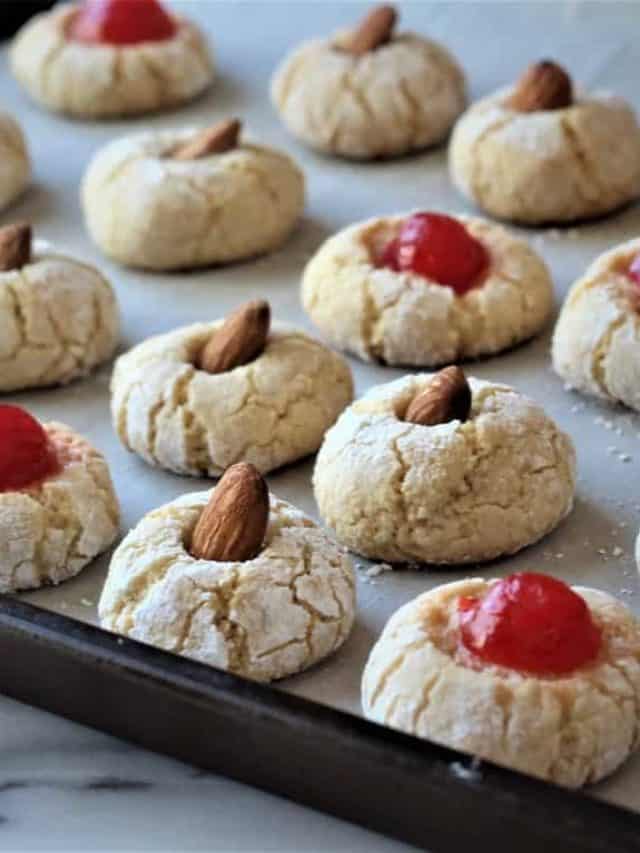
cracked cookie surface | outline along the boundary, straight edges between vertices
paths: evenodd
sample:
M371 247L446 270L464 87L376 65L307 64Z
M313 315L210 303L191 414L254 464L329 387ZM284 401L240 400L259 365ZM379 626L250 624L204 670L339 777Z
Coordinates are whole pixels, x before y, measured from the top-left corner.
M0 392L63 384L89 373L93 368L109 359L115 351L119 337L119 313L114 293L108 281L94 268L71 258L51 252L46 245L36 241L33 260L19 270L0 272Z
M597 781L615 771L640 745L640 626L628 608L604 592L575 586L573 590L587 602L593 619L602 632L603 646L597 661L566 676L540 677L488 664L472 665L460 650L457 638L457 601L462 596L482 596L495 581L470 579L437 587L406 604L391 617L370 655L362 681L362 702L365 715L377 722L481 757L496 763L573 788Z
M354 395L350 369L342 358L295 328L275 324L263 353L252 362L223 373L209 374L193 366L199 351L223 321L195 324L145 341L117 360L112 380L112 412L115 429L122 443L150 463L182 474L218 476L229 466L240 461L250 462L264 473L317 451L325 433Z
M464 74L451 54L440 44L413 34L398 35L387 44L358 58L339 47L347 34L340 33L330 39L318 39L305 43L285 59L274 75L271 86L272 101L290 132L308 145L324 152L357 159L396 156L441 142L464 107L466 99Z
M21 195L26 188L31 178L31 165L26 140L18 123L7 113L0 111L0 210L6 208Z
M306 312L331 344L369 361L379 361L393 365L437 366L464 359L497 353L535 335L547 323L553 304L553 286L547 267L539 256L522 240L516 238L502 227L478 218L460 216L456 217L484 247L490 256L490 267L483 283L459 297L454 290L416 274L399 272L375 264L383 248L395 237L408 214L372 219L346 228L327 240L307 265L302 280L302 301Z
M621 99L604 93L580 96L570 108L525 113L516 111L505 104L514 89L503 89L475 103L463 114L454 127L449 152L449 163L452 180L459 190L484 210L496 217L525 224L560 223L606 214L640 196L640 129L632 108Z
M155 270L168 270L194 268L240 260L273 250L284 242L295 226L304 208L305 190L304 177L294 162L285 154L266 147L242 144L230 151L186 161L165 156L171 149L194 136L196 131L192 129L147 133L115 140L99 151L90 163L82 184L82 200L88 229L95 243L109 256L126 265Z
M214 77L213 62L204 37L194 25L182 18L177 18L176 34L167 40L122 46L86 44L67 37L68 28L80 8L79 4L66 4L29 20L15 37L10 52L10 63L13 74L34 100L51 110L74 116L97 119L146 113L170 108L191 100L208 88Z
M598 397L622 403L640 412L640 291L637 284L626 274L633 259L640 251L640 239L634 239L603 254L593 262L582 277L572 286L561 311L554 333L552 347L552 358L555 371L573 388Z
M414 562L452 564L485 561L516 552L546 535L572 510L575 485L575 453L571 441L536 404L509 387L469 378L473 402L469 419L427 427L402 420L411 400L429 385L430 375L411 375L373 389L347 409L326 436L316 461L313 479L314 491L320 514L341 543L364 556L393 563Z
M262 551L252 560L236 563L197 560L186 550L193 530L209 498L209 491L184 496L148 514L116 549L99 605L100 621L105 628L255 680L270 681L300 672L339 649L351 631L355 609L355 577L350 559L322 529L290 504L271 496L270 519Z
M113 543L119 531L119 507L105 458L83 438L65 425L53 422L43 425L61 463L61 470L37 485L18 491L0 493L0 593L31 589L50 584L57 584L74 576Z

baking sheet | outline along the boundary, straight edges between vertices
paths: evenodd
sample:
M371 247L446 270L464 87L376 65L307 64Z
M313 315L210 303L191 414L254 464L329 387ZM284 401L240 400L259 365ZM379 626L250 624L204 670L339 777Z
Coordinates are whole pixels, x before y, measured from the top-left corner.
M148 336L187 323L221 316L246 299L262 295L270 300L276 317L312 329L299 306L298 287L303 264L326 237L343 226L369 216L421 207L457 211L470 210L449 184L444 149L388 163L354 164L331 160L305 150L288 137L269 105L266 80L287 47L359 17L361 4L192 2L176 4L209 31L221 72L213 91L194 104L166 116L99 124L75 122L48 115L29 103L9 77L4 48L1 55L0 102L20 119L28 135L35 164L35 187L0 220L31 219L39 236L100 266L115 284L123 313L123 351ZM149 275L119 268L102 258L84 232L77 187L92 152L115 136L151 127L164 128L211 121L234 114L246 120L246 135L289 151L303 167L308 177L308 204L304 221L291 241L279 252L256 261L193 274ZM635 481L640 454L640 417L567 392L549 368L549 333L507 354L468 366L473 375L511 384L543 403L548 411L573 437L578 450L579 478L576 508L568 520L546 540L516 556L479 569L402 571L372 575L371 565L357 558L359 612L354 632L345 647L331 660L277 687L355 713L359 713L359 680L368 652L390 614L406 601L434 585L475 573L493 577L524 569L552 572L570 582L601 587L619 596L640 614L640 591L632 552L640 517L640 494ZM636 79L640 48L633 38L640 16L635 4L491 3L400 4L404 24L447 42L465 66L474 99L514 77L527 62L546 54L562 60L585 85L616 89L639 107ZM124 533L145 513L185 492L208 487L208 481L180 477L152 469L122 448L112 432L108 411L110 365L86 380L63 389L8 395L3 399L28 407L42 419L61 419L89 437L107 456L122 506ZM572 229L525 232L553 269L558 301L596 253L640 233L640 207L634 206L609 219ZM22 595L25 601L95 624L96 604L110 558L106 555L62 587ZM313 463L311 459L268 477L272 490L317 518L310 485ZM636 758L610 780L592 790L597 795L640 811L640 758ZM351 362L359 395L372 385L399 377L405 371Z

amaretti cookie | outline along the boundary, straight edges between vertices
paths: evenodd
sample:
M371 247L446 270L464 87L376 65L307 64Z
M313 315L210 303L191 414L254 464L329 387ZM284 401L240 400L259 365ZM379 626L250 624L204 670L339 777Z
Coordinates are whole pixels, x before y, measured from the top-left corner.
M23 193L29 183L31 176L31 165L27 145L21 129L17 122L6 112L0 110L0 210L5 209Z
M313 478L314 492L322 519L336 534L338 541L364 556L385 561L454 564L485 561L518 551L553 530L572 509L575 485L575 453L571 441L537 405L508 386L467 378L459 367L449 367L434 375L410 375L373 389L347 409L328 432L317 458Z
M392 6L378 6L354 29L304 43L283 61L273 77L271 89L272 100L283 121L292 134L308 145L323 152L349 158L368 159L401 155L441 142L466 104L466 91L464 74L454 58L442 45L416 34L394 32L396 13Z
M147 340L117 360L112 381L112 413L116 432L125 446L152 464L181 474L217 476L236 461L250 462L264 473L316 452L326 431L354 396L350 369L343 359L293 327L278 324L269 332L270 314L269 304L259 300L244 305L224 321L199 323Z
M572 287L562 308L553 336L552 357L555 371L575 389L640 410L640 237L616 247L597 258L578 281Z
M171 108L188 101L200 94L211 84L214 76L213 62L205 39L196 26L184 18L167 13L156 0L84 0L86 2L65 4L36 16L25 24L15 37L10 52L10 63L14 75L34 100L51 110L79 117L96 119L139 114Z
M370 719L570 788L596 782L616 770L640 744L640 625L625 605L603 592L581 587L570 588L560 581L537 573L521 573L499 580L470 579L437 587L405 605L392 616L371 653L364 672L362 694L364 713Z
M69 427L59 423L41 424L23 409L10 405L0 405L0 593L14 592L62 582L76 574L113 543L119 531L119 508L106 461L88 442Z
M553 304L553 286L545 263L523 240L517 239L502 227L477 218L419 212L410 214L374 218L346 228L325 242L307 265L302 280L302 299L306 312L331 344L366 360L395 365L437 366L459 360L497 353L535 335L547 323Z
M31 227L20 224L0 228L0 392L63 384L86 374L113 355L119 339L119 313L114 293L109 283L99 271L92 266L53 251L48 244L36 240L32 250Z
M82 184L82 201L89 234L104 253L124 265L162 271L202 267L244 259L279 248L293 230L303 210L305 195L304 177L293 161L285 154L270 148L239 142L240 121L230 120L198 132L193 129L149 132L117 140L99 151L90 163Z
M633 109L620 98L602 92L586 93L575 90L566 71L555 63L544 61L532 65L515 86L503 89L471 106L456 123L451 140L449 161L452 179L462 193L491 215L525 224L562 223L606 214L638 197L640 193L640 130Z
M116 549L99 605L101 624L108 629L258 681L270 681L300 672L334 652L347 639L353 623L355 606L355 579L350 559L325 533L297 509L269 494L264 481L253 466L241 463L230 468L213 491L185 495L146 516Z

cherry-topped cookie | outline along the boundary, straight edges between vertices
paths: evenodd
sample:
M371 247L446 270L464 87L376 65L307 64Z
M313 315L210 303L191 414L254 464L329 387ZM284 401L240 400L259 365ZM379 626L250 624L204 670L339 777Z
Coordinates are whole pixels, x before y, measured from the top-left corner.
M78 14L72 19L68 31L70 38L89 44L116 45L130 45L148 42L159 42L168 40L174 37L178 28L176 23L169 13L165 11L157 0L93 0L85 2Z
M573 788L597 781L615 771L640 744L640 625L628 608L606 593L582 587L572 588L557 579L538 573L517 573L500 580L469 579L437 587L406 604L392 616L371 653L363 675L362 696L365 716L384 724L474 754L482 758Z
M304 270L301 299L308 314L331 343L366 360L395 365L436 366L462 359L497 353L535 335L545 324L552 308L553 288L548 270L540 257L525 243L501 227L477 218L447 215L431 211L419 211L408 214L377 218L350 226L326 241Z
M636 238L613 248L598 257L572 287L562 308L553 336L552 355L554 369L572 388L614 402L620 402L640 412L640 239Z
M167 12L157 0L86 0L82 3L68 4L34 17L16 35L11 51L11 66L16 77L34 99L49 109L78 117L101 118L139 114L173 107L196 97L211 84L214 74L212 59L204 37L190 21Z
M58 583L75 575L113 542L119 530L119 508L105 458L83 438L68 427L57 423L42 424L22 408L11 405L0 405L0 593L6 593Z

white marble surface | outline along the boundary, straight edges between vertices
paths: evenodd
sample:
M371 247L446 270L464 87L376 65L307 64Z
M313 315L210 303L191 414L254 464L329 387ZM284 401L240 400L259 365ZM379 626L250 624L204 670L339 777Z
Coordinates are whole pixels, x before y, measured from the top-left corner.
M366 831L245 786L144 751L120 741L4 698L0 700L0 851L32 851L260 851L333 851L398 853L409 848Z
M158 756L5 699L0 699L0 851L75 850L399 851L407 848L349 825ZM254 129L295 154L310 174L310 202L306 223L278 262L257 264L278 310L297 310L295 285L302 260L326 234L354 219L378 212L438 202L464 207L449 187L442 150L392 164L359 167L359 193L344 192L353 168L301 151L279 126L264 100L265 81L276 60L293 40L325 31L359 14L352 4L300 3L221 4L204 1L180 4L205 24L215 44L221 72L219 84L207 98L169 118L174 125L237 111L250 115ZM469 70L474 98L510 78L529 60L547 54L566 62L587 85L603 85L626 93L640 109L637 92L638 47L633 40L638 24L638 5L630 3L466 3L432 4L414 2L402 8L405 24L448 42ZM28 104L8 78L3 56L0 77L3 101L28 124L36 165L36 186L9 217L33 218L43 236L97 260L82 230L75 189L88 153L110 136L127 131L128 124L84 125L50 117ZM582 581L585 568L619 591L631 586L632 559L605 566L594 547L607 544L613 520L623 511L619 506L597 504L583 486L576 517L552 544L527 553L547 565L561 548L579 561ZM558 283L563 291L593 253L640 230L639 207L571 236L538 235L535 242L560 273ZM152 279L113 271L122 296L127 292L126 342L135 341L150 298L169 305L171 293ZM539 379L529 373L529 357L546 358L547 340L481 366L482 376L508 369L509 379L535 395ZM194 319L194 312L205 308L204 274L181 283L183 298L149 332ZM109 424L96 422L107 373L103 371L95 382L96 398L73 423L104 447ZM66 392L39 394L34 411L44 416L57 415L56 407L83 391L78 384ZM551 377L550 411L568 426L575 420L560 386ZM238 265L224 275L236 294L221 297L225 308L242 298L248 266ZM625 437L603 438L632 453L638 424L616 413ZM365 656L373 629L364 613L350 653ZM621 774L606 795L634 805L630 775ZM583 460L588 482L595 483L603 464L611 465L603 449ZM76 583L64 587L64 598L82 603L85 586L95 582L95 567ZM628 556L638 513L628 500L622 542ZM601 407L587 404L579 431L599 433L593 422ZM293 474L285 471L273 485L286 498ZM317 672L297 681L297 692L311 693ZM77 162L67 154L68 132L82 155ZM582 526L593 528L593 543L583 549ZM402 596L410 595L417 580L406 574ZM381 581L367 595L387 599ZM345 674L335 668L335 684L345 686ZM137 461L126 459L121 470L136 470ZM167 117L131 123L162 125ZM420 181L409 180L411 169L420 169ZM570 577L574 568L557 564ZM46 606L46 593L33 599Z

